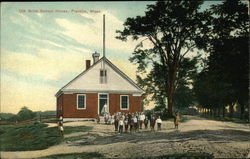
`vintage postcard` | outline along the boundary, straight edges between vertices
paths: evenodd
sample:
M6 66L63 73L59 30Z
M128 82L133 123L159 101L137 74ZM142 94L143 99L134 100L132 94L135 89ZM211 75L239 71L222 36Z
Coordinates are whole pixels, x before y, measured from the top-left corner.
M169 0L167 1L127 1L45 2L1 2L1 83L0 128L0 158L137 158L249 158L250 142L249 136L250 132L249 122L250 112L248 100L249 70L249 2L237 0L215 1L201 1Z

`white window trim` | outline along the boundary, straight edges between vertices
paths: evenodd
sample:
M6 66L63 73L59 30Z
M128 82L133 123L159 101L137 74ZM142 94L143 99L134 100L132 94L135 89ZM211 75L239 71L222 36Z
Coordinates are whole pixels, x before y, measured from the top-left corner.
M120 110L129 110L129 95L120 95ZM123 96L127 96L127 100L128 106L127 108L122 108L122 98Z
M77 110L85 110L86 108L86 98L86 94L77 94L77 102L76 100L77 104ZM83 95L85 100L84 103L85 108L84 106L84 108L79 108L78 105L78 97Z

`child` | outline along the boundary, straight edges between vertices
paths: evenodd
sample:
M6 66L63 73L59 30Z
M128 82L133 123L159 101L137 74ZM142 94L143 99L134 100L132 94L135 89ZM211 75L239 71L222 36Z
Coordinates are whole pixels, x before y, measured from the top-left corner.
M64 133L63 122L62 121L59 121L58 126L61 136L64 136L64 134L63 131Z
M111 116L110 123L112 126L114 123L114 116Z
M145 116L142 112L139 117L140 127L140 129L142 129L142 125L145 119Z
M130 132L132 132L134 128L134 119L131 115L130 124Z
M100 117L97 113L97 118L96 119L98 125L100 122Z
M150 123L151 131L154 131L155 123L156 121L154 116L152 116L150 120Z
M178 129L179 122L180 118L178 113L176 113L174 117L174 124L176 129Z
M146 130L148 127L148 117L146 116L144 120L144 125Z
M161 128L162 121L160 117L160 115L156 121L157 125L157 129L158 131L162 129Z
M124 122L125 128L125 132L128 132L128 118L126 116Z
M114 118L115 131L118 131L118 127L119 121L117 113L114 117Z
M122 135L123 131L123 126L124 124L123 119L124 118L120 117L119 122L119 133L121 133Z
M133 120L134 124L134 128L135 132L138 131L138 120L136 115L134 115Z

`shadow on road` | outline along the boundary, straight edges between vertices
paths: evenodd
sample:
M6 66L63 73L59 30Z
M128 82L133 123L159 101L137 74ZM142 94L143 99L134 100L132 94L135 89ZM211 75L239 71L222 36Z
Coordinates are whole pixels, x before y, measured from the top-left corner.
M101 136L97 134L91 134L82 140L71 144L73 146L82 145L80 146L87 145L103 145L116 143L123 142L137 143L140 142L153 142L157 143L162 142L166 143L167 142L171 143L174 142L183 142L193 140L203 140L220 143L224 143L250 141L249 137L250 133L245 131L240 130L228 129L223 129L219 130L196 130L184 132L177 131L169 132L152 132L148 131L132 133L127 133L119 134L115 132L106 132L107 135L103 136Z

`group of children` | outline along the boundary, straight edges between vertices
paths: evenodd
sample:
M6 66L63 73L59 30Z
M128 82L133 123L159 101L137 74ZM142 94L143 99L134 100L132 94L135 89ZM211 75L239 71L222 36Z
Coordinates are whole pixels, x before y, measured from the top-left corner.
M128 131L133 132L138 132L140 128L141 130L142 128L143 124L145 129L148 129L148 123L152 132L153 131L155 130L155 125L157 125L157 130L161 130L162 121L159 115L156 119L156 115L151 115L150 117L146 116L143 112L135 113L130 113L126 114L124 113L118 112L113 115L111 115L108 113L104 114L104 120L106 124L114 125L115 127L115 131L118 131L119 133L128 132ZM63 118L61 115L58 122L58 127L61 134L63 136L64 129L63 128ZM179 122L180 118L178 114L179 113L175 113L174 118L174 124L176 129L178 129ZM97 122L99 125L100 121L100 117L98 114L97 118Z
M154 131L155 129L155 125L157 125L157 130L161 130L162 121L159 115L157 118L156 115L146 116L143 112L135 113L124 113L118 112L113 115L108 114L104 114L104 120L106 124L114 125L115 127L115 131L118 131L119 133L128 132L128 131L133 132L138 132L140 128L141 130L143 126L143 124L145 129L148 129L148 125L150 127L151 131ZM99 123L100 121L99 115L96 122Z

